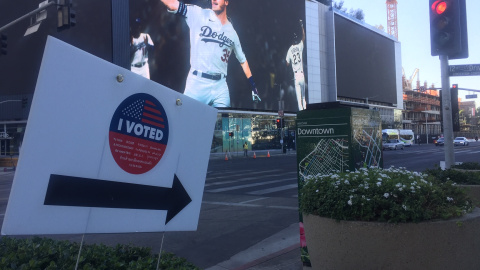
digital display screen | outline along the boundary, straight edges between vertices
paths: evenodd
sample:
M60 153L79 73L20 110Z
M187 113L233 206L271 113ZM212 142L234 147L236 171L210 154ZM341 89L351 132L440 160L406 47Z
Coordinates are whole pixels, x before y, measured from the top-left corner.
M337 94L340 97L345 97L359 99L367 99L374 101L393 104L397 104L397 84L395 54L395 42L384 36L339 15L335 14L334 18L335 28L335 50L336 60Z
M217 1L221 4L212 6L211 0L185 1L187 5L181 7L185 14L175 14L168 11L166 6L160 0L139 0L130 2L131 66L132 71L211 106L221 109L279 110L279 101L283 101L285 111L297 112L306 96L306 55L305 40L302 41L305 18L305 0L243 0ZM253 84L257 90L258 98L252 95ZM224 13L228 19L223 20ZM298 48L290 48L294 45Z

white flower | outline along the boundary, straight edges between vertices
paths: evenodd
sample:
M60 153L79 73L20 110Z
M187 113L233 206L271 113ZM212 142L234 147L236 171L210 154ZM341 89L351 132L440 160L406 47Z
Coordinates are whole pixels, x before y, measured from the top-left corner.
M402 205L402 208L405 210L407 210L407 206L406 205Z
M390 194L388 193L384 193L383 197L384 196L386 198L388 198Z
M348 185L349 184L350 184L348 180L345 180L344 183Z
M316 192L317 193L320 191L317 189Z
M352 203L352 200L350 200L347 202L351 207Z
M449 197L447 197L447 201L451 202L451 201L455 200L453 198Z
M378 187L381 186L382 183L380 182L378 182L376 183Z

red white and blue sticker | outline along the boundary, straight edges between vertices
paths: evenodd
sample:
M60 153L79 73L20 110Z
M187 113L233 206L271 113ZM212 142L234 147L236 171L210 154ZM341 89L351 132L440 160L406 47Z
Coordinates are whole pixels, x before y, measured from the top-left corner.
M109 139L110 149L116 163L125 171L132 174L142 174L147 172L156 166L163 156L168 142L169 129L167 116L163 107L159 101L151 95L143 93L139 93L126 98L117 108L112 118L109 131Z

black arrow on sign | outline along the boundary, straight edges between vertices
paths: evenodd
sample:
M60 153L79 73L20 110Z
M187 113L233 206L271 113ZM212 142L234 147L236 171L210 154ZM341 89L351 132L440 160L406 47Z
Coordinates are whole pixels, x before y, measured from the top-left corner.
M167 210L166 224L192 201L190 197L175 174L173 183L171 188L143 185L77 177L61 175L51 174L45 198L44 205L87 207L110 208L138 209L147 210Z

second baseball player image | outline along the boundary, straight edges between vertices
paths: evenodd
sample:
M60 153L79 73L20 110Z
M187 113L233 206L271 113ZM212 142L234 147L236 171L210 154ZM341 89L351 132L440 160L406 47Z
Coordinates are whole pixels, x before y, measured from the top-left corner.
M303 53L305 37L305 33L301 19L300 24L302 31L302 37L299 41L298 34L294 32L293 37L293 43L288 50L286 58L286 62L287 66L291 66L294 74L295 88L296 95L298 104L298 110L302 110L306 109L305 86L305 80L303 68Z

